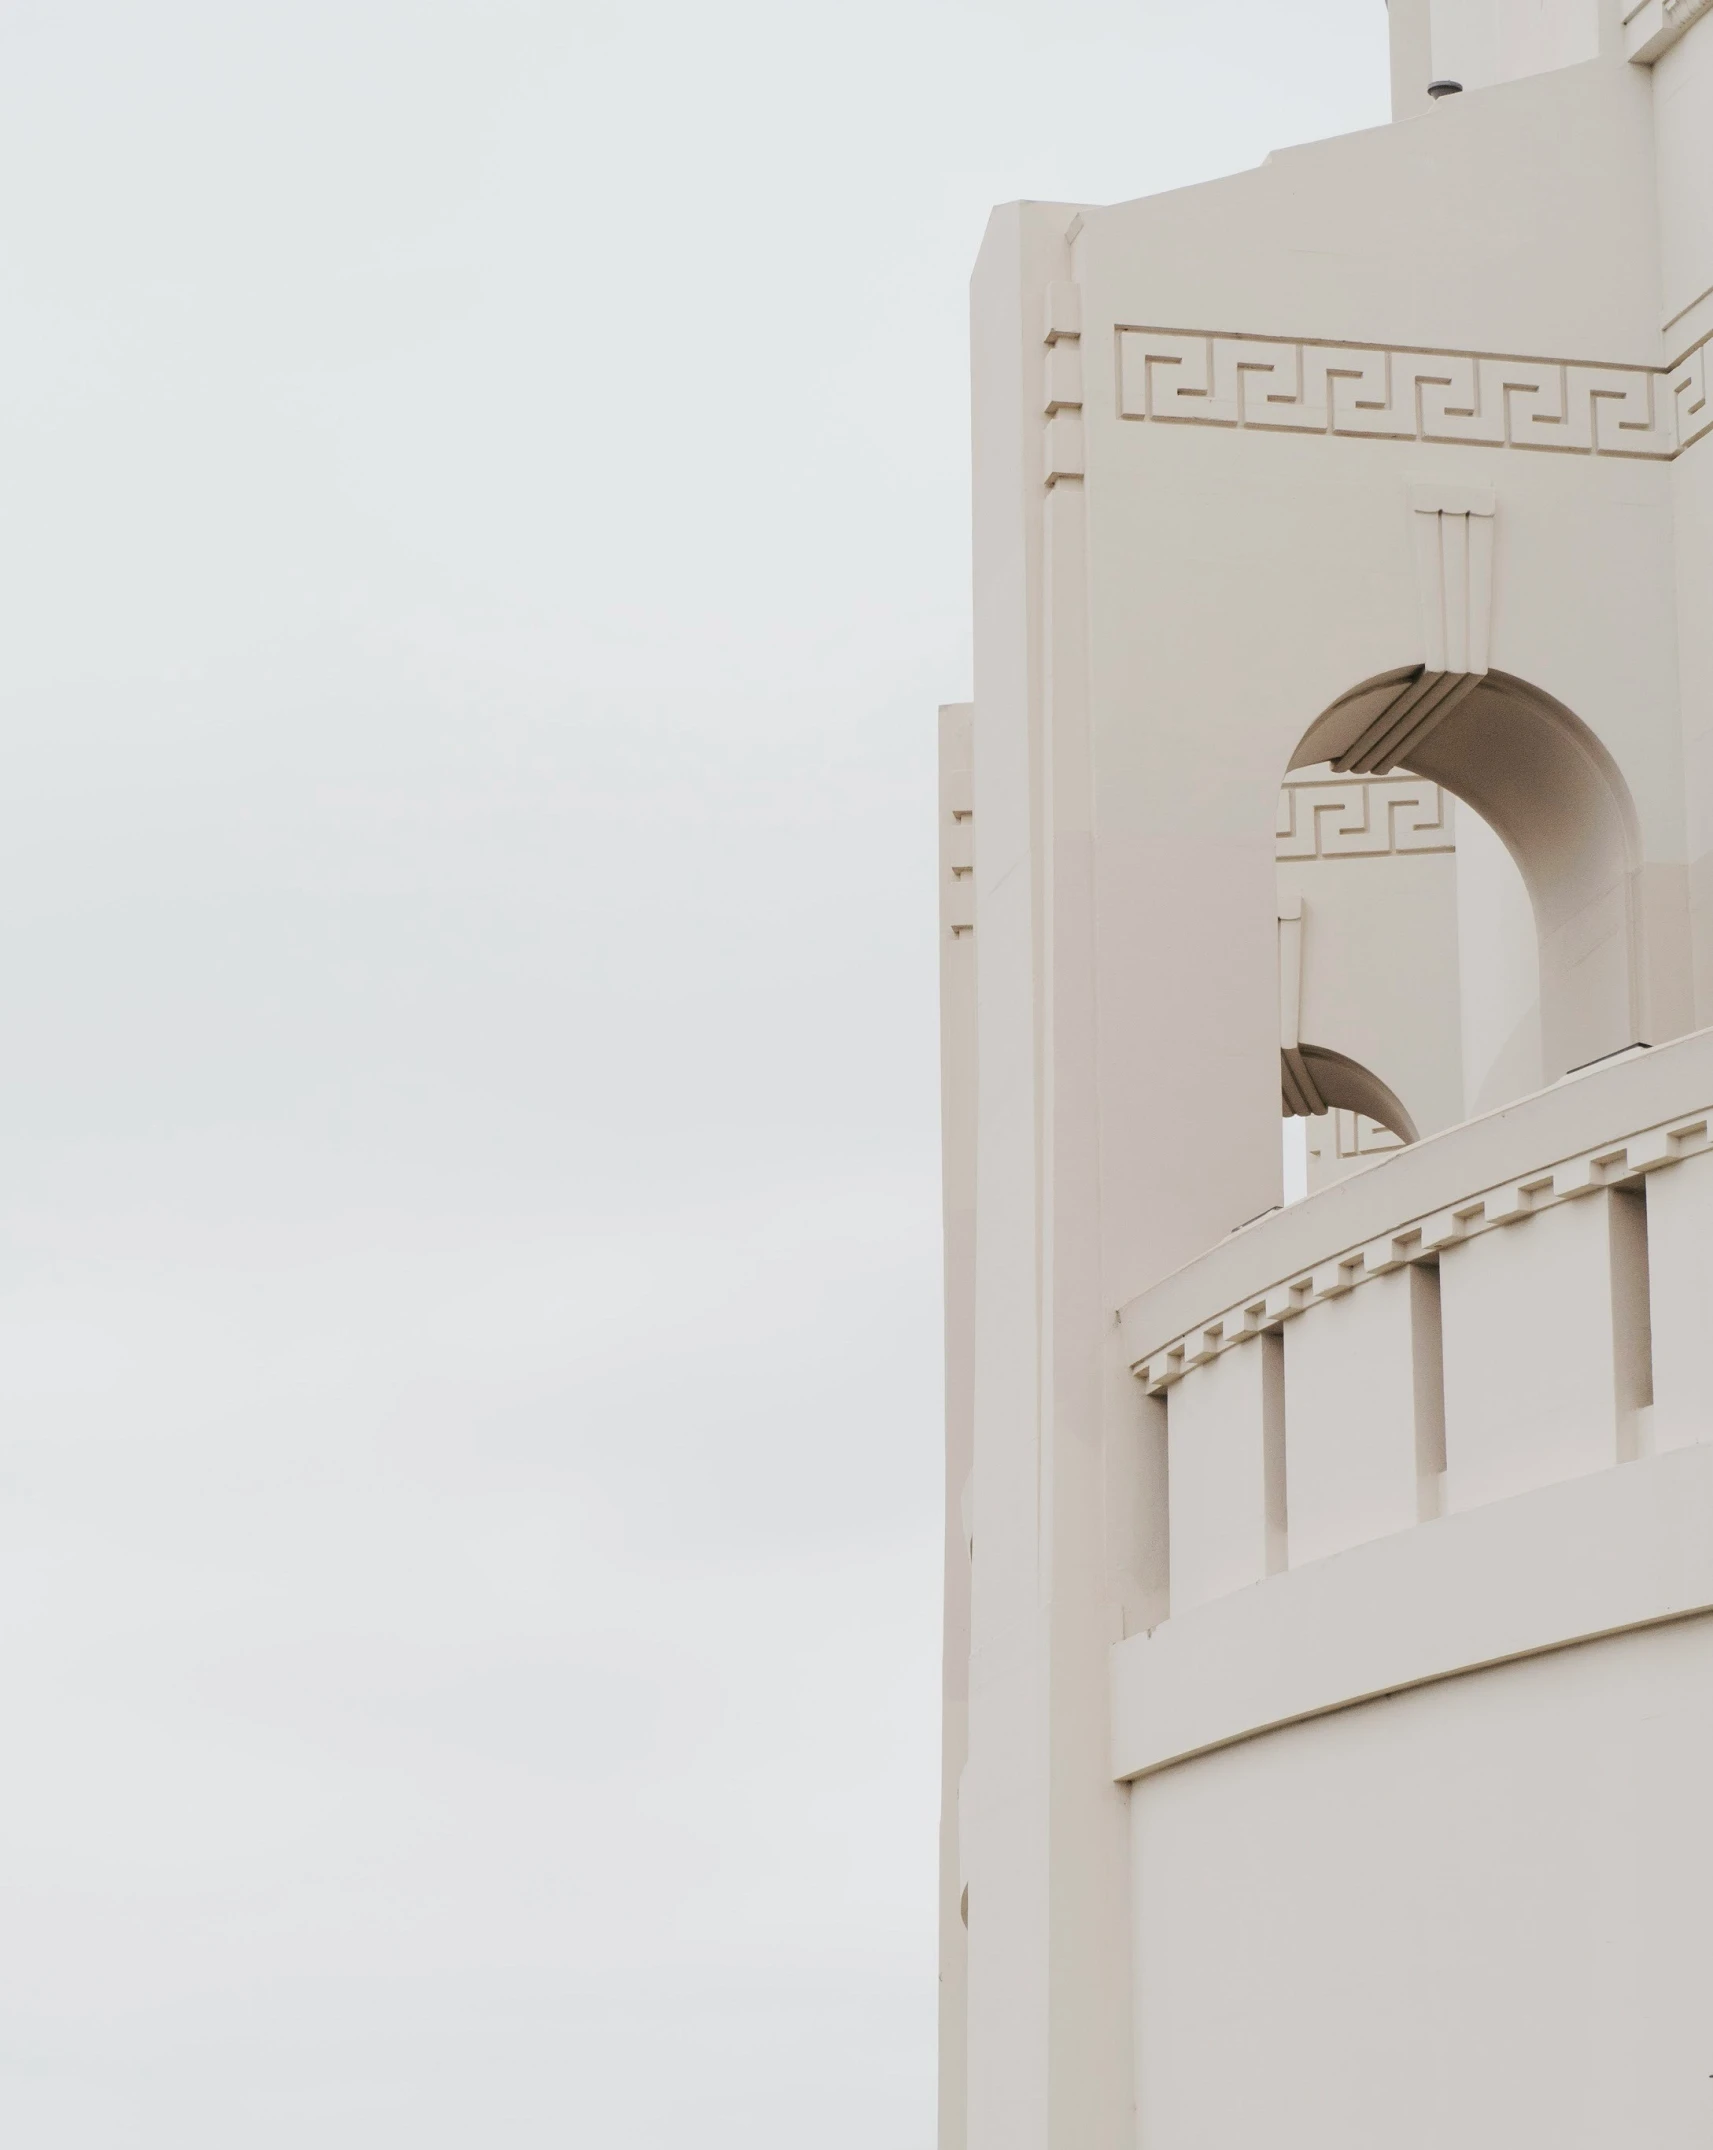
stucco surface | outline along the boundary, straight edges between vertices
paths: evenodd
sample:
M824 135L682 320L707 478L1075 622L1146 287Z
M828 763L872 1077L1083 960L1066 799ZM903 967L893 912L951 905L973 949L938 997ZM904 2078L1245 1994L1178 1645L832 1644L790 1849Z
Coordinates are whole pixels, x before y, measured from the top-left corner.
M947 2150L1193 2150L1235 2144L1698 2142L1705 2127L1713 1571L1713 1385L1702 1372L1713 1208L1713 316L1713 10L1682 0L1392 0L1394 124L1286 153L1228 180L1107 207L1028 203L995 212L973 281L976 683L972 710L947 718L941 915L947 1019L949 1529L942 2141ZM1281 1114L1308 1121L1306 1200L1283 1203Z

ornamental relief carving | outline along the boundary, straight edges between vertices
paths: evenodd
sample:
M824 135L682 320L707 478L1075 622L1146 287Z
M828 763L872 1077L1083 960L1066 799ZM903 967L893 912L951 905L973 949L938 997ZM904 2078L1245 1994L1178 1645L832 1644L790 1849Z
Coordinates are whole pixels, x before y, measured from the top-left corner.
M1119 329L1120 416L1133 419L1668 460L1713 429L1706 388L1709 337L1670 367L1655 368L1274 339L1246 334L1197 333L1128 327Z
M1451 852L1456 847L1445 795L1437 784L1417 778L1325 777L1286 781L1279 794L1275 857L1284 862Z

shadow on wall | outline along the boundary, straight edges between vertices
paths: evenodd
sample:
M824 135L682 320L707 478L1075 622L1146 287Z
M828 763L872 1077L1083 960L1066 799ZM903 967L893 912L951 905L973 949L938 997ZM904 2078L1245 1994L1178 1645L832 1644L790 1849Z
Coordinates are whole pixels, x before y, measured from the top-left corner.
M1520 870L1533 910L1539 956L1544 1080L1639 1043L1641 925L1634 887L1641 856L1634 807L1621 774L1600 742L1567 708L1523 681L1489 672L1429 726L1408 739L1406 768L1464 801L1496 834ZM1324 761L1339 771L1353 767L1377 722L1421 676L1419 667L1367 682L1339 700L1310 727L1293 759L1292 768Z

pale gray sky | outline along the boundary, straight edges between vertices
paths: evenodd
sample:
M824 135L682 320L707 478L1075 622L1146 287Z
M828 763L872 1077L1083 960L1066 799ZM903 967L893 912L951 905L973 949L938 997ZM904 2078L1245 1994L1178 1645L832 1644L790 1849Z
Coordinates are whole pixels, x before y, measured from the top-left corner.
M616 0L0 0L0 1076L0 2140L32 2150L930 2150L939 1472L933 706L968 693L965 283L989 203L1023 194L1104 201L1193 181L1385 116L1383 0L616 4Z

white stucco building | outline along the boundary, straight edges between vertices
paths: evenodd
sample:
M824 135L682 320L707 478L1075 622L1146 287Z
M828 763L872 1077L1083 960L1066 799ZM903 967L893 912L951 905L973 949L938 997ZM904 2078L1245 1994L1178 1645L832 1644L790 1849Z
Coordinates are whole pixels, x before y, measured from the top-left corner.
M1391 0L1394 124L1278 154L1255 172L1115 207L1023 203L995 213L974 279L975 701L941 713L949 1502L942 1920L942 2150L1702 2150L1713 2138L1713 273L1713 0ZM1291 1141L1308 1195L1282 1201Z

